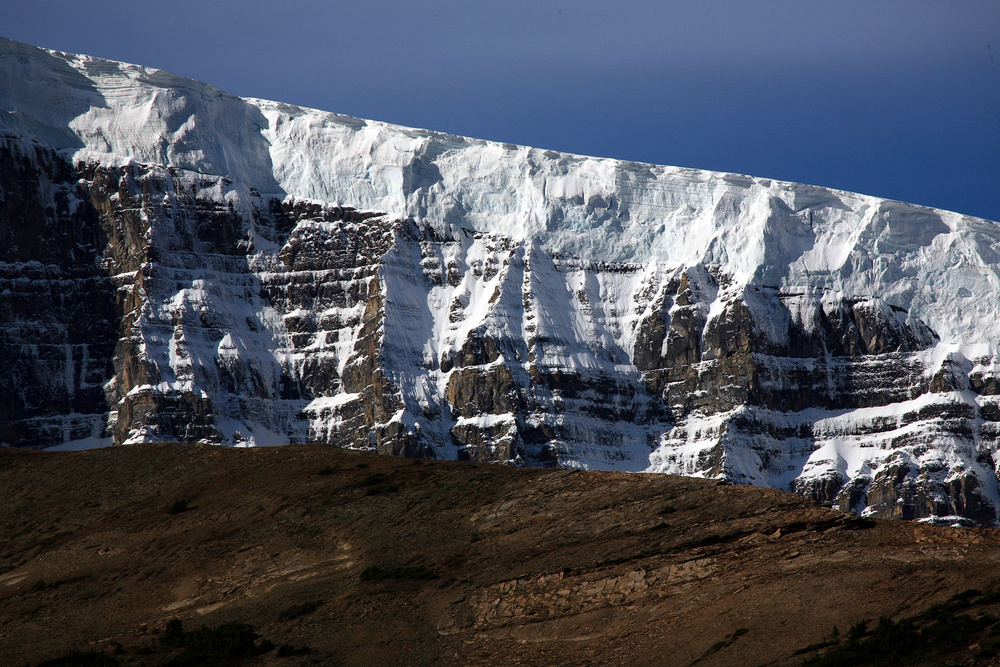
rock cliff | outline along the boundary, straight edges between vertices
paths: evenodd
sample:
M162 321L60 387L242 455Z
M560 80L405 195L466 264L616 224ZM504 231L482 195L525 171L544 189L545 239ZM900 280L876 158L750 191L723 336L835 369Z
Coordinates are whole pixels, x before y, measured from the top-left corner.
M166 441L253 445L316 441L404 456L685 474L790 490L855 512L941 522L998 522L1000 226L990 221L848 193L740 176L589 158L403 128L259 100L244 100L169 73L2 41L0 56L0 442L17 447L72 447Z

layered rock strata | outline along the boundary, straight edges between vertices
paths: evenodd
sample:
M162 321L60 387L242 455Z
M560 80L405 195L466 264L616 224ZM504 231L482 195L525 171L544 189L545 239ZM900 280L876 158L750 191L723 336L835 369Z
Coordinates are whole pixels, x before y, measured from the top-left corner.
M846 193L729 175L592 159L401 128L257 100L243 100L167 73L4 43L0 101L0 443L21 447L70 447L174 440L247 446L316 441L404 456L685 474L785 489L859 513L943 522L997 523L998 486L1000 291L1000 230L995 223Z

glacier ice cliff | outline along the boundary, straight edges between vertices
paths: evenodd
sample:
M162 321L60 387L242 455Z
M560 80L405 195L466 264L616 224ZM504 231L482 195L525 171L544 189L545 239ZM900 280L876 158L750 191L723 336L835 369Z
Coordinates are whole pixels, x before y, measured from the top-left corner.
M736 175L593 158L407 128L263 100L240 98L164 71L0 41L0 442L17 447L62 448L179 440L250 446L315 441L408 456L696 475L790 490L855 512L938 522L996 524L998 516L997 446L1000 435L1000 224L959 214L818 187Z

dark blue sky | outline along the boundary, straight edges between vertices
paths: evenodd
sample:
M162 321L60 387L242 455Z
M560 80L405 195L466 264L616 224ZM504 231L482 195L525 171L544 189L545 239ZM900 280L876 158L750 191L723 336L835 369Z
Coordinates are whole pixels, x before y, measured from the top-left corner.
M996 0L795 2L522 0L487 2L440 0L323 1L203 0L151 4L104 0L5 0L0 34L42 46L154 66L199 79L236 94L268 98L407 125L579 153L743 173L833 187L935 206L1000 221L1000 3Z

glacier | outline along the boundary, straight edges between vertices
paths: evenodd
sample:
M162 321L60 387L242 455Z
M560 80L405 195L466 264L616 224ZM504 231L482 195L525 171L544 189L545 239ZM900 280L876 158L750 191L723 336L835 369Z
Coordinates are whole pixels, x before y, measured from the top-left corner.
M1000 227L996 222L859 194L747 176L581 156L450 135L234 95L164 71L0 40L0 375L6 386L0 413L0 441L16 446L67 448L190 439L243 446L319 441L401 455L705 476L790 490L855 512L947 523L998 522Z

